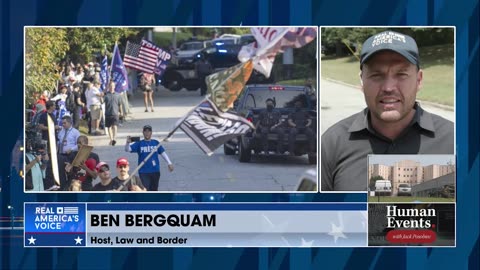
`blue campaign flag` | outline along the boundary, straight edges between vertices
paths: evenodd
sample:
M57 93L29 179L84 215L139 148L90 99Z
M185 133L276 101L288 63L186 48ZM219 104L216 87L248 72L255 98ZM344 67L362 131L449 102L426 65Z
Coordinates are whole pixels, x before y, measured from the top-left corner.
M118 45L116 44L114 49L112 61L111 66L111 72L112 80L115 82L116 86L115 91L119 93L127 90L128 88L128 80L127 71L124 65L118 49Z
M165 50L161 48L159 48L159 50L156 67L155 66L154 73L155 73L161 78L163 75L166 69L166 68L172 57L170 53Z
M101 91L102 91L106 90L108 81L109 81L109 75L107 63L107 56L105 55L101 63L100 79L101 83Z

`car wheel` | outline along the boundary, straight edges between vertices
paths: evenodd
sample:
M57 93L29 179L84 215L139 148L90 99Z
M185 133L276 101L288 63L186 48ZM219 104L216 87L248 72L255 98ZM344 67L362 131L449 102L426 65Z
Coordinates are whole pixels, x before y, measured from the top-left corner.
M189 91L196 91L200 88L199 87L190 85L191 86L185 86L185 88Z
M176 73L171 73L167 80L166 84L166 88L170 90L171 91L179 91L183 88L182 83L183 78L180 74Z
M233 155L235 154L235 150L233 149L232 149L225 144L223 146L225 156L226 155Z
M242 139L240 139L239 142L239 161L242 162L250 162L251 158L251 149L250 149L246 146L244 144Z

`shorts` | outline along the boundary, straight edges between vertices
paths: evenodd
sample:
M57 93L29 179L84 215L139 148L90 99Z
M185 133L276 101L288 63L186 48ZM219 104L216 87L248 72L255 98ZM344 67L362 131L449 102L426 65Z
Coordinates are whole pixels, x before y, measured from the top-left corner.
M141 86L142 91L145 92L151 92L152 90L152 89L151 85L145 85Z
M90 105L90 112L91 120L98 120L100 119L102 114L102 110L100 105Z
M116 125L118 125L119 117L120 116L116 116L110 115L109 116L105 116L105 127L108 127L106 128Z

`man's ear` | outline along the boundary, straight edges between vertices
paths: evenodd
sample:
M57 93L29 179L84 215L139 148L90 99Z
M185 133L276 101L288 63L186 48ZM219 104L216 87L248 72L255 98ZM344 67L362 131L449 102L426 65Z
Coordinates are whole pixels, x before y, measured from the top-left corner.
M419 92L423 85L423 70L421 69L419 69L417 75L417 93Z
M363 84L362 75L362 71L360 71L359 74L360 83L362 91L363 91Z

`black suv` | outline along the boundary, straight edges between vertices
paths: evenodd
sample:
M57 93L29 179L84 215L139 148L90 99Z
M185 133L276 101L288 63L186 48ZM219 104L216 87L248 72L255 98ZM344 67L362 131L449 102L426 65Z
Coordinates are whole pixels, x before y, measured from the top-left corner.
M240 63L238 59L238 54L241 49L242 45L238 44L228 44L226 45L214 46L208 47L195 54L192 60L188 62L182 62L175 64L170 64L167 68L161 82L166 88L172 91L178 91L184 88L190 91L194 91L200 88L201 84L200 80L199 80L195 71L195 62L200 60L201 57L205 57L211 64L215 72L217 72ZM254 70L247 84L258 83L273 83L273 76L267 79L261 74Z
M288 149L288 134L287 119L289 114L294 111L294 102L301 101L304 105L303 109L309 112L312 123L311 128L315 134L317 130L316 125L317 121L316 114L316 99L313 93L311 93L309 88L301 86L263 85L247 85L234 105L233 111L238 114L246 118L256 126L260 113L265 109L265 102L268 98L274 100L275 106L274 110L280 112L282 116L282 125L286 132L283 141L279 141L277 134L272 133L268 134L269 150L274 151L279 143L283 144L283 149ZM261 141L260 136L254 131L250 131L224 144L224 153L227 155L233 155L238 152L240 162L250 162L252 153L259 154L264 150ZM316 152L309 152L309 143L305 134L298 134L296 137L295 150L294 154L298 156L308 154L308 160L310 164L315 164L317 160Z

